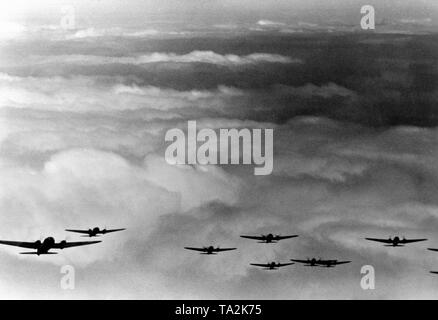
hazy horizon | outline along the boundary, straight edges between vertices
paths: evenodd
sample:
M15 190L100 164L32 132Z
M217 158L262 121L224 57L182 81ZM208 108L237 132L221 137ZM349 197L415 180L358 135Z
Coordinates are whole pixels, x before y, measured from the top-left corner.
M17 1L0 4L0 240L34 241L49 236L70 241L87 239L63 231L67 228L128 228L123 232L105 235L100 244L65 250L54 256L24 256L19 248L0 246L0 298L67 299L437 299L436 280L428 271L438 270L438 257L426 247L438 247L438 168L436 161L438 154L438 66L437 1L424 1L355 1L285 1L166 1L46 1L32 2ZM170 128L186 129L188 120L196 120L199 128L274 128L274 169L271 175L255 177L251 166L172 166L164 161L165 133ZM312 257L353 261L333 269L309 268L297 264L275 272L262 271L248 264ZM430 241L401 248L388 248L363 238L396 236L425 237ZM268 246L240 238L240 234L296 234L300 236ZM360 7L367 4L376 6L376 30L360 30ZM210 245L239 248L216 256L199 255L182 247ZM373 265L376 273L376 290L363 290L360 286L362 265ZM60 267L71 264L76 270L76 289L62 290ZM75 26L65 29L61 24L64 5L74 5Z

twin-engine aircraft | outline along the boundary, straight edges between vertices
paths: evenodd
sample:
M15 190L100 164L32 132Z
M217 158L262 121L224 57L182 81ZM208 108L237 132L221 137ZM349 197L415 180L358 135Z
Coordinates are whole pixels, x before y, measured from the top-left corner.
M270 234L258 236L254 236L242 235L240 237L248 239L257 240L259 240L259 243L275 243L281 240L286 239L297 237L299 236L297 235L287 235L289 236L274 235L270 233Z
M117 229L102 229L102 230L98 227L94 227L96 228L86 230L74 229L65 229L65 231L78 233L85 234L84 238L85 237L96 237L100 235L101 234L103 235L107 233L115 232L125 230L125 228Z
M209 246L207 247L200 248L188 247L184 247L185 249L197 251L201 252L201 254L206 254L210 255L225 251L235 250L238 248L218 248L220 247L214 248L213 246Z
M280 268L280 267L289 266L287 265L292 265L295 263L281 263L271 262L269 263L263 264L251 263L250 265L256 266L264 268L264 270L276 270Z
M35 249L35 252L22 252L19 254L34 254L38 255L47 254L58 254L55 252L49 252L49 250L54 249L61 249L73 247L94 244L102 241L95 241L73 242L68 242L64 240L57 243L53 237L48 237L42 241L38 240L34 242L26 242L12 241L0 240L0 244L14 246L31 249Z
M399 238L401 237L395 236L397 237L391 238L391 237L387 239L371 238L364 238L367 240L374 241L378 242L385 243L385 246L394 247L402 247L406 244L416 242L425 241L428 239L407 239L403 237L403 239Z
M291 261L292 261L304 264L305 266L316 267L335 267L336 265L347 264L345 263L349 263L352 261L339 261L335 259L331 260L326 260L313 258L311 259L302 260L296 259L291 259Z

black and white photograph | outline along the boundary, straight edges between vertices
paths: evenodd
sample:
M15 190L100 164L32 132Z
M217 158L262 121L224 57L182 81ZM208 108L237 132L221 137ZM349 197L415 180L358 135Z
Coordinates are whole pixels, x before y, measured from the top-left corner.
M438 300L438 0L78 0L0 1L0 300L181 300L193 302L171 309L171 314L209 317L215 314L262 314L264 308L251 300ZM193 307L200 300L247 300L249 305L229 306Z

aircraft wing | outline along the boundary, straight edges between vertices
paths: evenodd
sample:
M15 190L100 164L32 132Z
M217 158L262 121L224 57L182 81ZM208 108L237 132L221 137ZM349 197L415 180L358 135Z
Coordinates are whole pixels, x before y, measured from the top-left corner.
M349 263L352 261L336 261L331 264L337 265Z
M315 263L321 265L334 264L338 261L336 260L322 260L320 259L315 262Z
M238 249L236 248L218 248L214 249L214 251L219 252L224 251L228 251Z
M263 240L266 238L262 236L251 236L241 235L240 237L249 239L258 240Z
M98 243L102 241L80 241L82 242L77 242L55 243L53 246L54 249L61 249L73 247L80 246L88 245Z
M84 230L70 229L65 229L65 231L70 232L80 233L84 234L88 234L89 232L88 230Z
M37 244L34 243L36 242L26 242L12 241L8 241L0 240L0 244L8 245L13 246L22 247L24 248L35 249L37 248Z
M107 233L121 231L125 230L125 228L122 228L118 229L114 229L106 230L105 233Z
M279 263L279 264L275 266L280 267L291 265L295 264L293 263Z
M274 239L277 240L289 239L290 238L298 237L298 235L291 235L287 236L275 236Z
M329 260L319 260L321 261L316 261L316 264L321 265L337 265L349 263L352 261L345 261Z
M200 248L188 247L184 247L185 249L197 251L204 252L208 250L205 248Z
M262 267L270 267L270 265L268 264L262 264L250 263L250 265Z
M379 242L385 243L389 244L394 242L393 241L389 239L385 239L371 238L364 238L367 240Z
M306 260L292 259L289 260L300 263L304 263L305 264L310 263L310 261Z
M416 242L425 241L428 239L403 239L399 242L404 243L409 243Z

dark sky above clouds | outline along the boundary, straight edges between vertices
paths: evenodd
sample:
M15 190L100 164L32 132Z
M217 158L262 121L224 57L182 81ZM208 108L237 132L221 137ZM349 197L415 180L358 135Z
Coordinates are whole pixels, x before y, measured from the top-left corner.
M0 297L5 298L331 298L437 298L435 281L428 272L438 268L438 257L424 248L438 246L436 231L438 224L438 172L437 45L435 1L386 1L385 8L376 3L377 21L387 20L372 33L358 30L360 1L261 1L131 1L129 6L113 1L75 1L77 27L69 31L59 27L61 4L46 0L39 5L20 2L4 8L1 25L10 28L0 34L0 239L34 240L51 235L58 239L77 240L77 236L64 234L64 228L125 227L129 230L106 236L102 244L66 251L56 256L19 256L16 248L0 247ZM271 176L254 176L252 168L244 166L170 166L164 161L165 133L168 128L186 128L188 120L197 120L199 128L274 128L274 170ZM316 270L295 265L274 273L251 268L248 263L314 257L354 261L340 268ZM393 250L363 240L367 236L386 238L393 235L430 238L429 243ZM239 238L240 234L270 233L299 234L298 238L266 246ZM212 257L186 251L181 247L210 245L236 246L239 250ZM376 272L376 291L363 291L359 285L362 265L374 265ZM76 268L76 290L68 291L60 289L61 266L68 264Z

